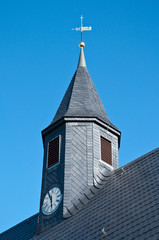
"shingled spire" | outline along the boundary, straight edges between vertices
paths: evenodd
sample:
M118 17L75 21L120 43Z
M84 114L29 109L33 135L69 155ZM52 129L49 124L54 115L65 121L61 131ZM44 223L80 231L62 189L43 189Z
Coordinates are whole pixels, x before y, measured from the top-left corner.
M98 94L91 78L89 74L87 69L84 55L84 51L83 49L85 45L82 41L79 46L81 48L79 60L77 69L64 96L62 101L59 107L51 124L53 124L65 117L94 117L98 119L116 129L116 128L110 121Z

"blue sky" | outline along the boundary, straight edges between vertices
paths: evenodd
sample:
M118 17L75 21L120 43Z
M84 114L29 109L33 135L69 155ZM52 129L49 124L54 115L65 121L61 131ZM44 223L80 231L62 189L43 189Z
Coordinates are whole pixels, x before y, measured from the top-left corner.
M80 15L84 16L83 25L92 27L92 32L84 32L85 52L87 67L110 119L122 132L121 145L119 152L119 162L121 166L135 159L159 146L159 129L158 125L159 119L159 16L159 0L137 0L129 1L125 0L73 1L30 0L24 1L18 1L0 0L0 107L1 111L0 124L1 137L0 142L1 163L0 185L1 192L0 203L0 233L39 211L41 181L43 154L41 131L50 124L53 118L77 66L79 54L80 33L70 29L80 26Z

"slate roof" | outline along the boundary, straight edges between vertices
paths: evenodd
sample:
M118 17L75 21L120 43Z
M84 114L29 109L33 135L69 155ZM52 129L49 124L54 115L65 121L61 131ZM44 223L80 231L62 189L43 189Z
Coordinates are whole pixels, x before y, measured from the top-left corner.
M36 214L31 217L25 220L18 224L6 231L1 234L0 235L0 240L28 240L30 239L35 235L37 227L38 214Z
M107 182L101 189L97 189L96 195L75 215L65 220L59 224L45 232L39 235L34 237L36 230L37 218L37 214L3 233L0 236L0 240L30 240L28 239L37 240L81 240L98 240L102 239L109 240L133 240L131 239L140 240L144 240L148 239L155 240L159 240L159 229L158 225L159 221L159 147L132 162L112 172ZM103 227L106 233L106 237L102 232Z
M119 131L110 121L107 115L103 105L98 94L91 78L86 67L78 67L75 73L65 94L61 103L51 124L53 124L59 120L64 117L95 117Z
M71 240L98 240L102 239L109 240L133 240L131 239L140 240L144 240L148 239L155 240L159 240L159 226L158 228L159 220L159 148L118 169L111 173L109 179L102 189L97 190L97 194L91 199L85 207L70 218L65 220L51 229L33 238L32 240ZM106 233L106 237L102 232L103 227Z

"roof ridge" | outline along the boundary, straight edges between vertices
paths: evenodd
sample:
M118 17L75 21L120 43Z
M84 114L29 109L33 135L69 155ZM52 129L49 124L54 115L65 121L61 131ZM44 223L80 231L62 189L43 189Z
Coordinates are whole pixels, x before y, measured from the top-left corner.
M94 93L95 99L96 97L97 107L102 117L101 107L100 109L98 98L97 100L97 95L95 93L95 89L93 87L93 80L92 83L91 88ZM89 76L91 78L89 74L88 73L87 71L88 78ZM108 114L107 116L107 117L109 121ZM102 103L102 102L101 101L101 103Z
M159 153L159 147L157 148L156 148L141 156L135 159L128 163L113 171L113 174L117 172L123 170L121 169L132 165L139 161L143 160L143 158L147 157L156 152L157 153Z
M15 225L6 230L1 233L0 232L0 237L8 233L6 232L10 232L10 230L12 230L17 227L17 226L22 224L26 222L28 222L37 217L39 213L37 213L28 218L24 220L23 220Z
M76 70L72 78L70 83L69 84L67 89L59 106L59 108L58 108L52 121L49 125L49 126L56 122L57 122L64 117L64 116L68 110L69 109L71 97L68 98L68 105L67 105L65 113L63 114L62 115L59 119L58 114L58 112L60 109L63 103L63 101L66 97L67 99L67 94L69 97L69 90L71 87L70 96L72 96L72 92L73 92L72 90L74 85L75 75L76 77L77 70Z
M77 68L74 74L72 79L73 81L72 80L73 85L72 86L72 90L70 96L69 103L67 109L67 110L64 115L64 116L68 114L67 113L69 109L72 97L74 86L75 81L78 68L81 68L81 66ZM84 67L82 68L87 68L85 67Z

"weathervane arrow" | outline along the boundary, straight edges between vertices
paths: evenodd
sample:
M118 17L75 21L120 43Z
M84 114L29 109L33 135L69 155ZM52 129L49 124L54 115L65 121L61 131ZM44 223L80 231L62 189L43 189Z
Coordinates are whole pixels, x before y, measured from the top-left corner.
M84 31L88 31L92 30L92 27L91 26L87 27L83 27L83 16L81 15L80 19L81 17L81 27L73 29L71 30L81 31L81 43L82 41L82 36L83 38L82 32Z

